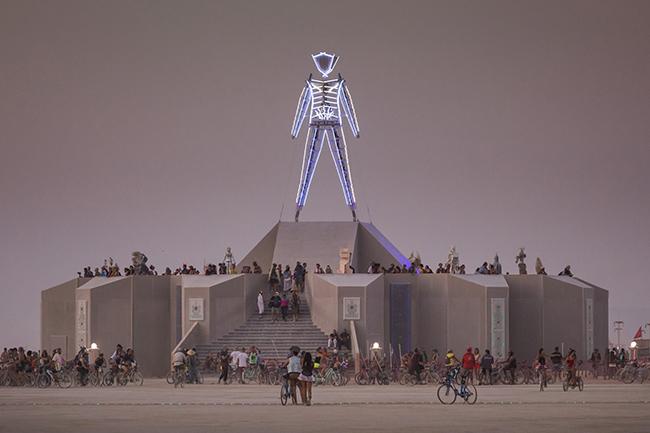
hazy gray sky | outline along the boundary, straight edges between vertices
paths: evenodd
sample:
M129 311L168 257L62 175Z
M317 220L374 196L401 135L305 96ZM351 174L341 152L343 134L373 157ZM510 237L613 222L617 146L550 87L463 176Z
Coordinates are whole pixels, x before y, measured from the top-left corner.
M610 320L625 320L627 336L650 319L649 263L650 259L650 1L457 1L441 2L327 1L174 1L4 1L0 2L0 276L0 345L38 345L40 290L72 278L85 265L97 266L109 255L125 266L132 250L143 250L158 268L220 260L227 245L241 258L278 219L284 202L284 219L291 219L304 137L290 141L289 129L303 81L313 69L309 53L330 49L341 56L336 70L346 78L358 112L362 138L348 140L351 168L362 220L370 218L406 254L418 250L426 263L438 264L453 243L470 270L499 252L506 271L515 272L514 256L519 246L526 246L531 269L538 255L553 274L569 263L577 275L610 290ZM349 219L330 156L322 155L303 220Z

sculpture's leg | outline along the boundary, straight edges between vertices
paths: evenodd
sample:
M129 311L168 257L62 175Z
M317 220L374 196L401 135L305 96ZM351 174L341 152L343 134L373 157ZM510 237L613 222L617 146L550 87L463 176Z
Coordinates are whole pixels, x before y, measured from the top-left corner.
M298 222L299 214L306 201L310 185L312 181L315 170L322 147L322 139L323 141L322 131L316 127L310 127L306 140L300 182L296 199L296 208L295 221Z
M348 162L348 155L343 130L338 127L333 127L329 130L331 137L328 133L328 143L335 164L346 202L352 213L353 221L357 221L356 212L356 202L354 194L354 190L351 178L350 170Z

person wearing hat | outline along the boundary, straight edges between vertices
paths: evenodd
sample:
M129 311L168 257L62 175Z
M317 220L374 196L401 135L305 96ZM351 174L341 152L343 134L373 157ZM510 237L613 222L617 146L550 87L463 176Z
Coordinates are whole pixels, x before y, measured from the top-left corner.
M198 378L198 374L197 370L198 364L198 358L197 353L195 348L192 348L187 351L187 364L189 368L189 379L190 383L199 383Z

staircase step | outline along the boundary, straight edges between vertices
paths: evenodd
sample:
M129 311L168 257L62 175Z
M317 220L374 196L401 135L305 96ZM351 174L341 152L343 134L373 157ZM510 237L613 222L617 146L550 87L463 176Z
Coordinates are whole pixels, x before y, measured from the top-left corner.
M318 347L325 346L327 341L328 335L315 325L312 321L309 307L304 297L301 296L301 307L295 323L290 312L288 321L277 320L273 322L270 309L266 309L261 318L256 314L251 315L244 324L214 341L197 346L199 357L202 361L208 354L220 351L227 347L231 350L238 347L245 347L256 346L263 356L274 357L278 356L283 357L291 346L296 345L307 350L314 350Z

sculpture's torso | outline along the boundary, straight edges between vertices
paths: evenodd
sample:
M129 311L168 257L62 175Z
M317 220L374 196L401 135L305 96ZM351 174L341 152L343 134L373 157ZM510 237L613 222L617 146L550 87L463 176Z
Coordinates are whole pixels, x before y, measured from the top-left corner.
M309 82L312 94L310 116L310 125L341 125L338 99L338 95L340 87L340 80L336 79L326 80L324 81L311 78Z

